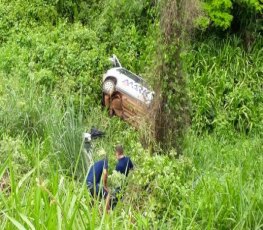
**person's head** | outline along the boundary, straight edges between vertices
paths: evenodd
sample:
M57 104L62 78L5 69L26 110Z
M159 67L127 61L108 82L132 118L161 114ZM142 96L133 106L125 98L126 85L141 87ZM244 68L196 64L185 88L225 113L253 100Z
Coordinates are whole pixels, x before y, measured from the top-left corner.
M124 151L123 152L123 148L122 145L118 145L115 147L115 151L116 157L122 156Z

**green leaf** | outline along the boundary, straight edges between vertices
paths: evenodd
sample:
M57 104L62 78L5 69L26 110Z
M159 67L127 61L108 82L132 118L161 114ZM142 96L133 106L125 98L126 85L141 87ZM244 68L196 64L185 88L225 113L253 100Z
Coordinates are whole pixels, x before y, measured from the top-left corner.
M29 226L31 230L35 230L35 228L31 221L30 221L28 217L21 213L19 213L20 216L23 221Z
M15 219L12 217L11 217L7 214L3 212L3 213L16 227L20 230L26 230L26 228L20 223Z

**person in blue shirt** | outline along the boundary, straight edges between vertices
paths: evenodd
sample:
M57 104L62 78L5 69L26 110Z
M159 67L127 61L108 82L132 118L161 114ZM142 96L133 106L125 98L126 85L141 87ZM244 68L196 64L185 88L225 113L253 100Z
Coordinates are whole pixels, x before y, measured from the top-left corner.
M125 175L126 176L128 176L130 170L133 169L133 164L130 158L130 157L125 156L124 153L123 147L121 145L117 145L115 148L115 151L116 157L118 161L115 169L116 171L121 173Z
M92 196L95 198L97 197L106 199L106 209L109 210L109 199L107 183L108 173L108 161L106 157L96 162L92 165L90 169L86 180L87 186ZM101 182L102 180L102 184Z
M115 154L118 161L116 165L115 171L120 172L120 173L125 175L127 177L129 173L129 171L133 169L133 164L130 158L130 157L125 156L124 153L123 147L121 145L117 145L115 148ZM122 186L115 188L113 194L111 201L111 205L113 210L116 206L119 200L120 198L121 200L123 195L122 193L122 189L124 185L125 187L125 182Z

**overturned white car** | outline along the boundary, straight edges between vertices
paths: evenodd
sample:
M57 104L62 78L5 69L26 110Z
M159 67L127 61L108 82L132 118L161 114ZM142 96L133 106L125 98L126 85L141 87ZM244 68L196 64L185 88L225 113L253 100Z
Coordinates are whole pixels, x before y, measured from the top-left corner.
M137 115L142 115L146 113L153 100L154 92L150 90L146 83L142 78L135 74L122 67L117 57L114 54L110 59L114 67L110 69L103 75L103 104L110 109L110 115L116 115L121 117L125 119L129 119Z

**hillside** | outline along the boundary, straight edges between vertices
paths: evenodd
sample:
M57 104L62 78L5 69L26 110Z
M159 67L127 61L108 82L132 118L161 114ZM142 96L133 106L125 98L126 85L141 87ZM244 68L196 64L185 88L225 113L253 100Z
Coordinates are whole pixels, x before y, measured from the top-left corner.
M253 43L248 46L244 41L242 33L235 33L226 18L218 28L196 28L181 53L191 107L191 124L183 144L183 154L179 158L175 150L159 154L142 147L141 135L147 136L143 130L137 130L116 117L110 118L106 110L101 107L101 88L102 74L109 68L108 57L114 53L119 57L125 67L143 76L153 86L155 77L156 50L158 46L159 6L155 1L84 1L76 0L42 1L2 0L0 4L0 206L0 229L7 229L119 229L261 229L263 225L263 140L262 136L263 126L263 45L262 30L253 30ZM132 158L135 168L129 176L123 199L111 213L106 214L103 202L93 202L86 185L85 179L91 163L82 152L82 134L93 126L105 131L105 137L92 142L93 161L99 160L97 153L102 147L107 152L109 160L109 174L112 174L116 161L113 147L118 143L123 144L126 154ZM113 175L109 177L110 188L115 186L117 179Z

